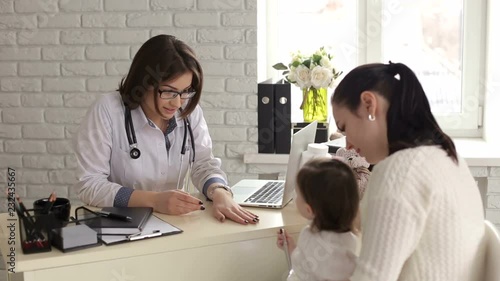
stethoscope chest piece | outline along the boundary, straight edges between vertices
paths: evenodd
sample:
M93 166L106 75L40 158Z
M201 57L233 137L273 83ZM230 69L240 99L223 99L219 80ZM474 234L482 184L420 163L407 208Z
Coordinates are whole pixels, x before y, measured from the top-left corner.
M133 159L138 159L140 157L141 153L139 149L137 148L132 148L130 151L130 157Z
M137 141L133 124L130 109L127 108L125 111L125 127L127 135L127 137L130 149L130 157L133 159L137 159L140 157L141 153L139 149L137 147Z
M136 137L130 109L126 107L125 114L125 127L128 141L130 149L130 157L133 159L137 159L141 156L141 152L137 147L137 139ZM184 133L181 152L181 167L182 165L182 159L186 151L186 145L187 135L189 132L191 142L192 158L191 162L194 162L195 158L195 146L193 133L191 128L190 123L187 118L183 120L184 122Z

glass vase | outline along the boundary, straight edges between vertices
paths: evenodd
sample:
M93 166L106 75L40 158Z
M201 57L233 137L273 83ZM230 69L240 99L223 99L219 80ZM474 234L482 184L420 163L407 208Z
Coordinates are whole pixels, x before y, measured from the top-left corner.
M327 89L323 88L317 89L312 87L308 89L303 89L303 101L301 107L303 111L303 116L304 122L311 122L315 120L319 122L327 122Z

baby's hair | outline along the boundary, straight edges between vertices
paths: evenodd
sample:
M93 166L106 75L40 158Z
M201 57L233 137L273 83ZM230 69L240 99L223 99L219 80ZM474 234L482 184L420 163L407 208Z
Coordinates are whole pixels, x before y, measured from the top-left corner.
M356 179L352 169L345 163L336 159L312 159L304 164L297 175L297 186L305 201L313 209L314 217L311 226L314 230L320 231L327 230L341 233L351 231L353 222L357 214L359 205L359 197Z

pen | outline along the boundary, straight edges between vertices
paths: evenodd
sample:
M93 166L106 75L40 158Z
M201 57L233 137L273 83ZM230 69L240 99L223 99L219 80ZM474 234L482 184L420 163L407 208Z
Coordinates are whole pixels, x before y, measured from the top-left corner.
M103 211L97 211L98 214L102 216L107 218L119 220L126 221L130 221L133 219L129 216L127 216L119 214Z
M40 241L46 239L37 227L35 221L29 212L26 208L21 199L17 194L16 197L18 204L15 204L16 210L18 214L21 218L22 222L26 229L25 231L28 238L28 239L32 238L36 238L38 242L37 243L40 247L44 247L42 246Z
M160 230L155 230L150 234L140 235L143 233L134 234L127 236L127 238L130 242L131 241L142 239L155 237L163 235L162 234Z
M21 199L17 194L16 197L19 207L19 209L21 213L23 218L25 218L33 229L31 230L36 231L35 225L36 226L35 222L33 218L26 208Z
M282 227L280 230L280 231L283 238L283 246L285 254L286 257L289 270L293 269L292 268L291 260L288 249L288 245L285 233L285 231Z
M23 225L25 229L26 230L24 230L27 237L26 241L27 240L32 240L34 233L33 234L35 225L33 224L29 221L28 220L24 213L21 209L17 201L13 204L15 205L15 209L19 217L21 222Z
M45 204L43 211L44 214L48 214L52 208L56 200L56 195L53 191L48 198L46 203Z

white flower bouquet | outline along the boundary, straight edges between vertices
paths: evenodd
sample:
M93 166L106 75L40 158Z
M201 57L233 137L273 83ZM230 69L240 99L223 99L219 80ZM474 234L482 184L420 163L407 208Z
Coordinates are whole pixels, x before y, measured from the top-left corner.
M292 60L287 66L282 63L278 63L272 66L278 70L283 70L283 74L288 82L297 85L302 90L310 90L311 87L317 89L333 87L335 80L343 73L338 71L333 67L332 60L333 56L325 51L324 47L322 47L310 56L303 55L299 50L297 53L292 54Z
M343 72L337 71L333 66L332 60L333 56L325 51L324 46L309 56L304 55L299 52L292 54L292 60L287 66L282 63L278 63L272 66L278 70L282 70L286 81L296 85L303 91L303 98L300 107L303 112L304 122L310 122L317 119L320 122L326 122L328 114L327 111L327 87L333 88L337 79Z

